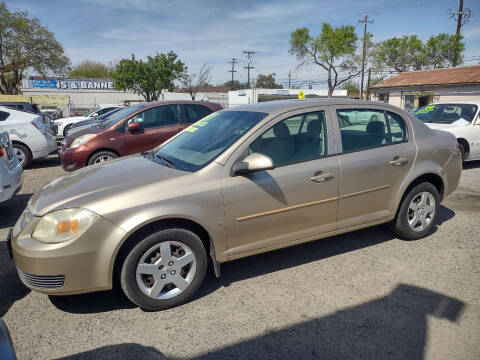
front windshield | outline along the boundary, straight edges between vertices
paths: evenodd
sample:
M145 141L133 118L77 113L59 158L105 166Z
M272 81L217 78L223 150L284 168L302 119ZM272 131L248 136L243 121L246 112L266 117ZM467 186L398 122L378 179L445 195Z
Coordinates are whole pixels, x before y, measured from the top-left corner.
M133 106L122 108L122 109L107 117L101 124L102 127L108 128L112 126L125 117L131 114L144 107L145 106L141 104Z
M112 110L110 111L97 117L96 120L100 120L103 121L110 117L110 116L124 108L120 107L119 107Z
M167 166L173 167L181 170L193 172L198 170L205 166L222 153L232 144L261 120L267 116L267 113L242 111L221 111L209 115L187 128L179 135L169 142L157 149L155 156L155 160L161 162Z
M90 110L85 112L82 116L86 117L90 117L91 115L92 114L96 112L97 111L98 111L97 107L96 109Z
M434 123L458 125L471 123L477 111L477 106L473 104L433 104L417 108L413 111L413 115L425 123Z

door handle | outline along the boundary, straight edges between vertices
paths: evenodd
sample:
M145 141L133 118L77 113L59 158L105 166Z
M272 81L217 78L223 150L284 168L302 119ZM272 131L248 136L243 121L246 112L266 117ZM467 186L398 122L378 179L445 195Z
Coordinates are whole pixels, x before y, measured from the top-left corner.
M395 156L392 161L388 162L392 165L395 166L401 166L407 164L409 160L407 159L409 158L398 157L400 156Z
M334 174L332 173L320 173L320 174L310 177L310 180L316 182L321 182L329 180L333 178L334 176Z

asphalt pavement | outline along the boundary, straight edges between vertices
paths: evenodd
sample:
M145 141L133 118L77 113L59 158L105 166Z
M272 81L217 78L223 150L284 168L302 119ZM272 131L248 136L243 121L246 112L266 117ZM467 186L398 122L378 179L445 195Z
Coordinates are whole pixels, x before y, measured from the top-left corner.
M480 162L466 163L458 190L445 200L435 230L427 238L415 241L398 240L384 225L243 259L222 265L222 278L217 280L209 274L199 294L188 304L161 312L145 312L131 304L118 290L65 297L51 297L28 290L19 282L13 262L9 259L4 239L33 193L48 182L64 173L55 156L32 163L32 169L26 170L24 187L18 195L7 203L0 204L0 316L8 323L18 359L329 359L480 359Z

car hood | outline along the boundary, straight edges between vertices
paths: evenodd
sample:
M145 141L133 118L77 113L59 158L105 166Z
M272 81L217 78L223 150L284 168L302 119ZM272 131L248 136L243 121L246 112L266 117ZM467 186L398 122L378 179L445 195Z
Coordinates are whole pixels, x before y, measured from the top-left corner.
M468 121L461 119L459 120L458 120L449 124L439 123L425 123L429 128L434 129L449 129L458 127L462 127L470 125L470 124Z
M67 137L65 139L65 144L67 147L70 145L73 140L83 135L90 134L98 134L107 130L107 128L91 126L87 126L76 129L68 133L67 132Z
M148 191L149 184L157 184L162 181L187 175L191 173L166 167L147 159L140 155L136 155L115 160L106 164L89 166L58 178L49 183L33 195L30 203L31 211L38 216L42 216L51 211L65 208L80 207L89 209L103 215L102 208L111 207L111 201L116 202L115 195L123 192L134 191Z
M85 120L90 119L89 117L79 116L73 116L75 117L60 118L55 120L55 122L75 121Z

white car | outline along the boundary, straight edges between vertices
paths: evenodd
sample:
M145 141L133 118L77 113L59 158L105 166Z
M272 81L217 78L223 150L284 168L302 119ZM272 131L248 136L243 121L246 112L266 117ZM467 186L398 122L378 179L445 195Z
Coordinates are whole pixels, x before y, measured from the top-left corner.
M4 131L0 131L0 203L8 200L16 193L20 190L23 183L23 168L16 155L9 137L8 132Z
M438 129L449 132L456 136L462 156L463 161L480 159L480 101L461 101L457 102L439 102L415 109L412 113L432 129Z
M83 116L77 116L65 118L56 119L54 123L58 126L58 130L57 134L60 136L65 136L72 125L78 122L94 118L105 113L110 111L118 107L123 107L123 105L109 105L107 106L100 107L85 113Z
M49 122L41 115L31 113L0 106L0 131L7 131L12 142L15 153L24 169L30 164L31 160L45 157L57 150L56 138L53 127L51 127Z

